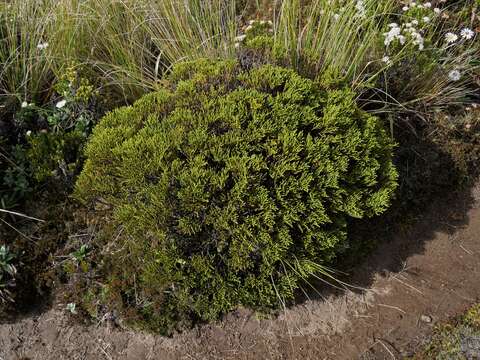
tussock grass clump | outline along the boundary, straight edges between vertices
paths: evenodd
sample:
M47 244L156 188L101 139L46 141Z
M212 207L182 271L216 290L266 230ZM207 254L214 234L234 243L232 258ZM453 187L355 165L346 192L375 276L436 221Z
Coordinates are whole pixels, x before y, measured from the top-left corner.
M124 229L121 236L113 238L107 248L104 271L109 296L135 319L158 331L167 333L185 321L214 319L239 305L263 309L278 307L281 302L292 298L300 280L331 260L336 254L347 246L347 224L349 218L371 217L386 210L396 186L397 173L391 162L393 144L378 119L358 109L351 90L327 90L287 69L266 64L246 72L234 61L201 60L177 65L168 79L166 88L143 97L132 106L118 109L108 114L95 129L86 151L87 161L76 186L76 196L89 203L105 202L113 209L113 220Z

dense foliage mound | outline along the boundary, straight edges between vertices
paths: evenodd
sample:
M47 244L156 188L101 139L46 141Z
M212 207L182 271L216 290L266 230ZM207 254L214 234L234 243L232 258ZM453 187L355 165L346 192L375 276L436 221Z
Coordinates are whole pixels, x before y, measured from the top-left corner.
M325 90L314 81L300 77L293 70L267 65L245 71L234 61L215 62L203 60L177 65L161 90L143 97L132 106L120 108L106 115L95 129L86 151L87 159L84 170L77 182L76 196L90 204L106 203L112 210L113 219L122 229L104 248L106 289L102 294L118 300L117 304L153 329L167 333L186 320L211 320L239 305L264 309L277 307L279 303L291 298L300 281L326 263L347 246L347 224L349 218L369 217L383 212L388 206L396 185L397 174L391 162L393 144L378 119L359 109L350 90Z

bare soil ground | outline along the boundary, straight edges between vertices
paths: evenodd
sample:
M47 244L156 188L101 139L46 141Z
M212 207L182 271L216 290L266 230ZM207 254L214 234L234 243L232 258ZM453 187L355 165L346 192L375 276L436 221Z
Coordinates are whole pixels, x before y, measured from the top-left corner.
M384 242L358 269L347 281L363 289L337 290L325 287L314 298L287 309L278 317L264 318L248 310L240 309L214 324L203 325L169 338L122 329L108 322L86 326L74 321L65 309L65 304L57 303L42 311L0 326L0 360L23 359L267 359L400 359L410 355L428 338L434 324L459 314L480 298L480 184L466 194L447 194L430 208L415 225L402 231L393 239Z

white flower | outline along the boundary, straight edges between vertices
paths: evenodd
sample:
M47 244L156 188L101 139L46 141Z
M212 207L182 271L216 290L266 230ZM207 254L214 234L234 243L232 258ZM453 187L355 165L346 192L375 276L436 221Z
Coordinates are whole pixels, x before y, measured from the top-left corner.
M420 23L416 20L412 20L412 24L416 26L417 25Z
M440 14L441 13L441 9L437 8L434 8L434 12L437 14Z
M392 27L389 32L385 33L384 32L385 39L384 44L387 46L389 46L391 42L392 42L401 35L400 34L401 31L399 27Z
M467 28L465 28L461 30L461 34L462 38L463 38L468 40L473 38L474 37L474 33L471 29Z
M461 76L461 73L457 70L453 70L449 72L448 76L452 81L456 81L460 80Z
M418 45L419 50L423 50L424 48L424 40L423 36L419 33L415 31L411 33L411 36L414 38L413 43L414 45Z
M429 23L430 22L430 18L427 16L426 16L422 18L423 22L425 23Z
M363 0L357 0L356 7L357 10L360 16L364 17L366 14L366 10L364 5Z
M392 63L389 56L384 56L382 59L382 61L388 65L390 65Z
M246 37L246 35L240 35L234 38L235 42L242 42Z
M409 9L409 7L407 6L405 6L401 9L404 11L408 11Z
M333 18L335 19L333 20L337 20L341 17L340 16L339 14L334 14Z
M31 136L32 132L33 131L29 130L26 132L26 136L29 136L27 137Z
M42 50L46 49L49 45L48 42L44 42L46 43L40 43L37 45L37 49Z
M397 28L398 26L398 24L396 23L392 23L388 24L388 27L393 28Z
M453 43L458 40L458 36L456 34L449 32L445 34L445 39L448 44Z
M60 101L56 104L56 108L60 108L59 109L64 107L66 104L66 100L62 100Z
M431 8L432 5L431 2L426 2L424 5L425 8Z
M24 108L28 107L28 103L25 101L23 101L21 105L22 108Z
M404 45L406 41L406 40L405 36L401 35L399 35L398 38L401 45Z

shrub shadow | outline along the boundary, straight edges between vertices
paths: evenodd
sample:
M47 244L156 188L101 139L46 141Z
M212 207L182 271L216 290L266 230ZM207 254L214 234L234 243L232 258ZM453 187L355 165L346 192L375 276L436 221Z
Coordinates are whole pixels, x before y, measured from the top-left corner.
M407 258L415 254L423 254L426 244L434 238L436 233L441 232L451 236L460 229L468 225L468 211L473 207L475 200L472 194L472 188L479 174L473 168L468 172L458 167L458 159L453 159L449 152L432 141L427 136L417 135L407 129L401 130L396 139L399 143L396 153L395 163L400 175L396 197L388 211L380 216L369 219L354 220L349 223L349 248L340 256L332 267L337 271L335 278L351 286L349 290L357 292L372 285L376 275L401 271ZM294 303L301 303L308 299L322 299L330 295L341 295L343 291L314 279L311 283L315 289L298 295ZM480 151L474 147L473 151Z

